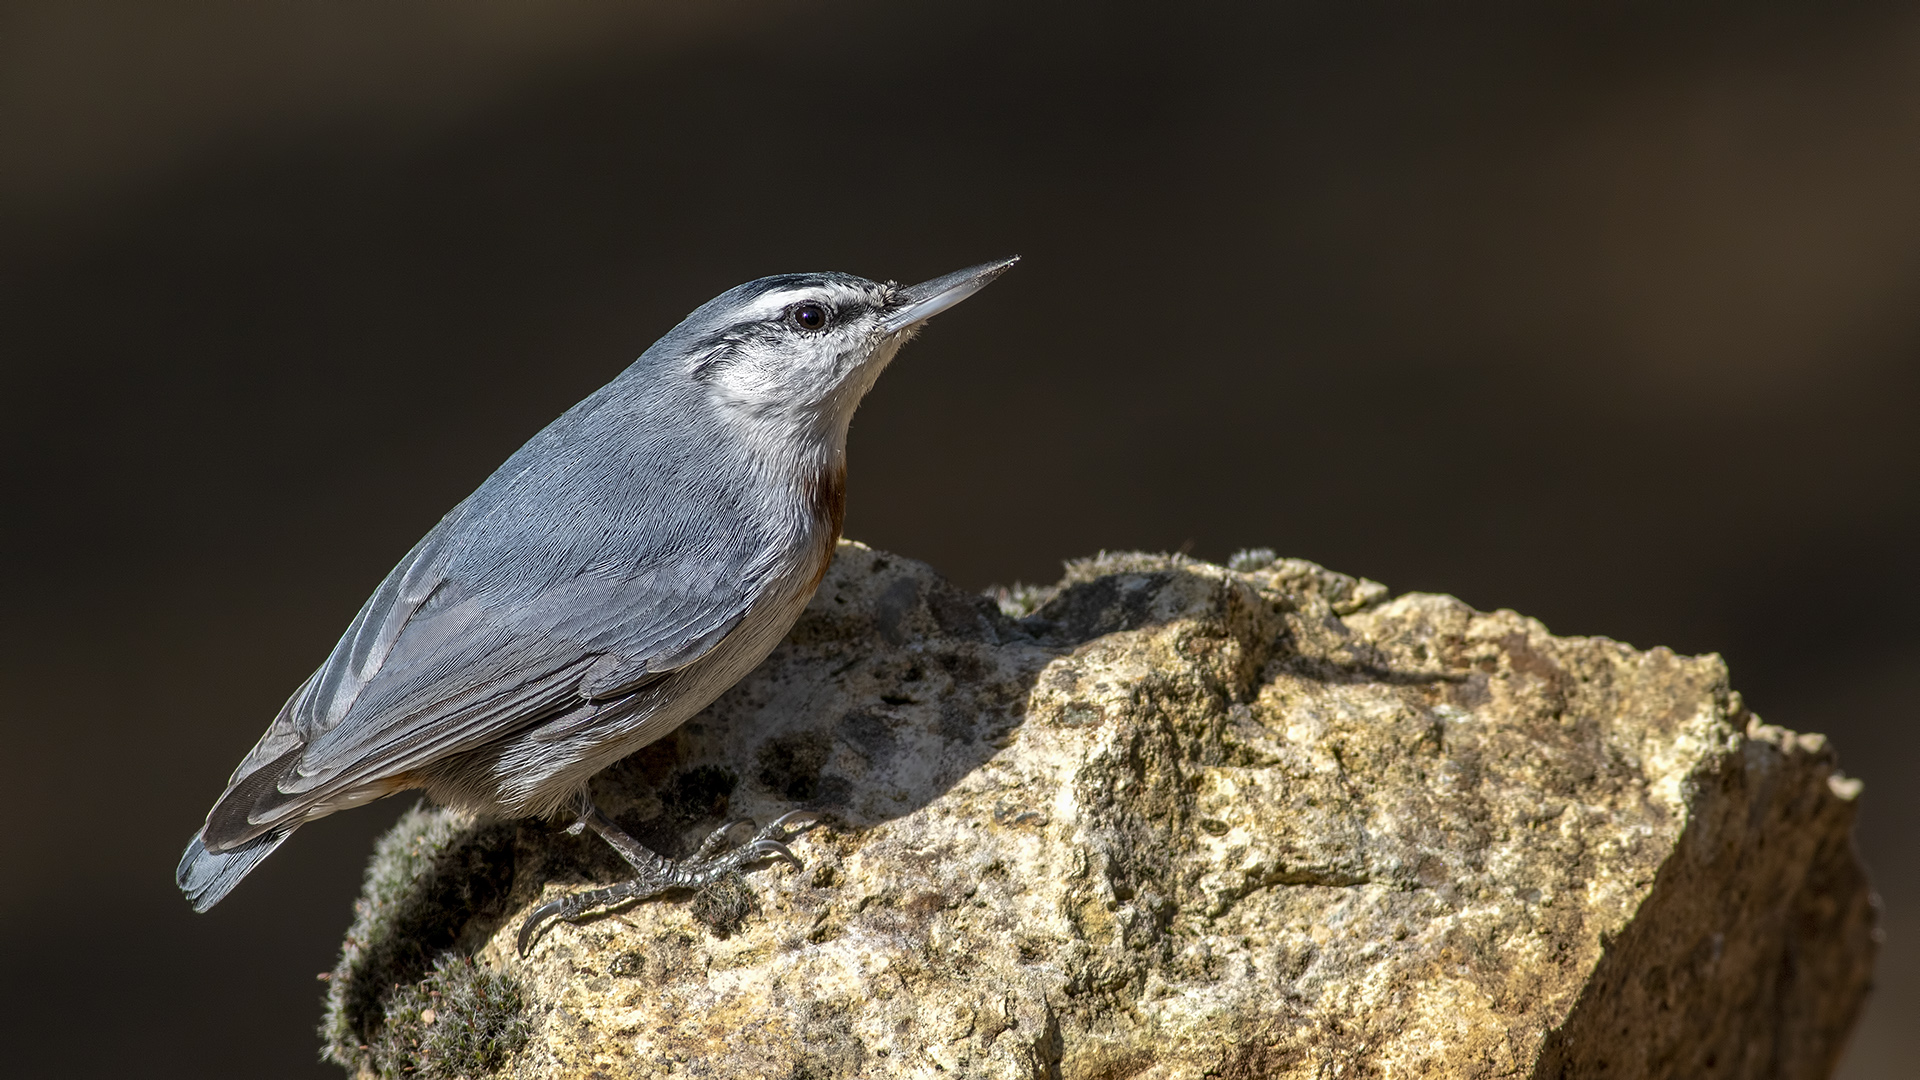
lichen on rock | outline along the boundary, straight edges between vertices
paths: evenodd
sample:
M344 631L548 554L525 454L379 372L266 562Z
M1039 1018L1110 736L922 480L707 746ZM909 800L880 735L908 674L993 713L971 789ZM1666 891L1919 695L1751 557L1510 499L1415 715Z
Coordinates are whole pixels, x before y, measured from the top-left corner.
M846 542L818 595L781 649L696 720L595 779L598 803L655 850L684 853L719 822L812 807L823 820L793 844L807 868L770 867L746 877L749 892L648 902L552 930L523 960L513 950L520 919L538 902L623 873L605 844L537 823L475 825L438 810L411 814L384 843L330 994L329 1053L372 1073L371 1051L405 990L456 962L515 981L527 1040L499 1059L502 1075L839 1077L1826 1076L1865 993L1873 950L1871 897L1849 840L1855 794L1821 739L1762 725L1731 690L1722 662L1593 638L1559 638L1514 612L1480 613L1447 596L1404 594L1259 550L1227 568L1175 556L1108 555L1071 564L1061 584L988 598L961 594L923 565Z

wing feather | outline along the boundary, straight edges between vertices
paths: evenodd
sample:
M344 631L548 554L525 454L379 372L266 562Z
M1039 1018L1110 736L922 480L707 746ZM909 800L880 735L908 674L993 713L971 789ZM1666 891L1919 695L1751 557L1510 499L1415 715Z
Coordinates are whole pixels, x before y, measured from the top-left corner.
M727 473L709 463L632 452L571 413L539 435L423 538L373 593L323 664L286 703L209 817L205 846L216 855L322 812L359 790L545 722L615 706L655 677L696 661L731 633L797 546L793 521L771 520L714 479ZM271 783L249 777L269 769Z

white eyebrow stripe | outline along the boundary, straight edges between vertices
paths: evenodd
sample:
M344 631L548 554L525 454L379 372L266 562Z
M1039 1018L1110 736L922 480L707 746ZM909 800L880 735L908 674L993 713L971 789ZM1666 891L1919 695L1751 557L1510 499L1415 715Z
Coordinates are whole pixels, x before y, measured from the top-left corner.
M864 291L833 283L807 287L784 289L763 295L742 311L742 315L748 320L769 319L778 315L791 305L802 300L813 299L835 304L849 300L860 300L869 299Z

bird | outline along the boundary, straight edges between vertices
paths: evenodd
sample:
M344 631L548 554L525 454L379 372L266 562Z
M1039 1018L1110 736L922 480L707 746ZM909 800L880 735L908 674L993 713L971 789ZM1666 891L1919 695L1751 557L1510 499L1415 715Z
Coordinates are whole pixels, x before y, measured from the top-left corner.
M706 886L767 858L798 862L785 842L811 815L790 812L729 849L725 825L682 860L648 851L593 805L587 786L597 772L676 729L758 665L786 635L826 575L844 522L847 439L854 410L901 347L934 315L962 301L1011 268L1017 255L905 287L836 272L772 275L732 288L693 311L613 379L538 432L419 541L374 590L325 660L292 694L233 774L179 861L175 881L195 911L209 910L305 823L406 790L486 818L574 818L571 829L593 828L633 868L633 879L542 905L527 919L519 940L523 954L540 926L609 904Z

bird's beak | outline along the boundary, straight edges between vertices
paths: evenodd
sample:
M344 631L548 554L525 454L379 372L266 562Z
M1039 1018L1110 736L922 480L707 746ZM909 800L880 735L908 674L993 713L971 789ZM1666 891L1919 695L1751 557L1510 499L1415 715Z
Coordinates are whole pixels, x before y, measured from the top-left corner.
M910 329L967 298L1013 266L1019 259L1015 257L978 265L899 290L892 309L884 318L882 325L885 331L890 334Z

